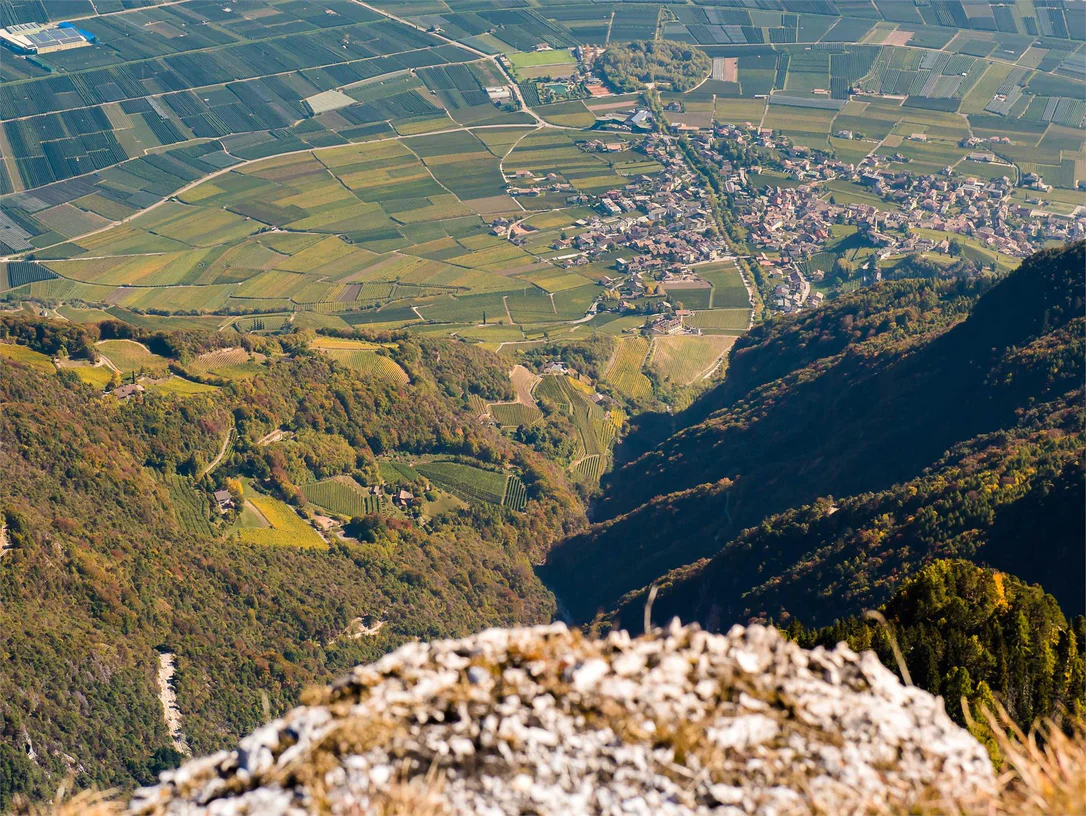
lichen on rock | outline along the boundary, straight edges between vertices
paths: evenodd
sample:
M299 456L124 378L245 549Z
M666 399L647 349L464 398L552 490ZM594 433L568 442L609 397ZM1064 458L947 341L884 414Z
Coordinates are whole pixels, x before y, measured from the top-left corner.
M128 808L140 816L343 813L494 814L749 814L898 812L938 802L966 802L993 795L997 783L985 749L946 715L941 699L901 683L870 652L858 655L845 646L807 651L784 639L775 629L750 625L719 635L676 624L636 640L619 631L596 641L560 625L521 629L492 629L466 639L408 644L371 665L357 667L312 700L240 741L236 750L193 761L163 775L159 785L138 791Z

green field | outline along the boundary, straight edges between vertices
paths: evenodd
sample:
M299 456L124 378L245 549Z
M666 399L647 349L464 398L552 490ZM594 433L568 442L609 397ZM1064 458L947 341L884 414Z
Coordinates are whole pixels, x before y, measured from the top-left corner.
M160 375L166 373L168 366L168 361L164 358L153 353L144 345L135 341L127 340L103 340L96 344L97 350L118 370L123 374L136 373Z
M387 498L370 493L353 479L345 475L298 486L310 502L328 511L348 518L378 513L388 509L389 505Z
M419 463L414 466L415 471L428 479L435 485L469 502L484 502L508 507L513 510L522 510L526 501L526 493L520 479L515 475L499 473L459 463L442 461Z

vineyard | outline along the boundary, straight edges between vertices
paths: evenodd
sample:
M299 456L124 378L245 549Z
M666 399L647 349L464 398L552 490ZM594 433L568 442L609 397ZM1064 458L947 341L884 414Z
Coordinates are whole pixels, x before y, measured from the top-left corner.
M239 537L243 542L265 546L282 546L306 548L326 548L326 544L319 534L290 507L277 499L262 495L254 495L247 501L264 517L270 527L243 527L238 532Z
M624 420L622 412L618 410L606 411L593 401L593 392L587 389L580 383L567 377L551 375L544 377L537 388L539 395L555 403L570 416L578 432L573 457L572 474L596 481L607 466L616 435Z
M489 411L498 425L504 428L515 428L521 426L530 426L542 419L543 415L539 408L533 405L527 405L517 402L510 403L494 403L489 406Z
M439 461L415 464L414 469L428 479L435 485L467 501L483 502L507 506L515 510L523 509L526 498L523 484L518 477L452 462ZM507 499L514 504L506 504Z
M747 330L750 320L751 309L727 308L700 311L685 320L686 324L694 328L700 328L704 330L721 330L738 332Z
M104 340L96 344L97 349L122 373L137 372L150 374L155 373L163 373L167 371L168 363L166 359L153 353L145 346L140 343L129 340Z
M0 291L14 288L38 281L53 279L58 276L47 267L35 262L17 261L0 264ZM0 250L4 245L0 240Z
M208 517L208 503L206 497L189 478L176 474L172 474L164 477L171 496L178 521L186 531L200 536L211 537L213 533Z
M321 352L329 357L362 375L381 380L393 385L405 385L410 381L406 372L393 360L380 354L372 346L368 348L319 347Z
M208 374L226 379L238 379L252 376L264 369L258 361L263 359L263 355L254 355L252 358L246 349L238 347L220 349L197 356L188 366L190 370L198 374Z
M516 512L522 511L525 507L527 502L527 491L523 482L516 476L510 475L507 480L502 504L509 509Z
M649 341L641 337L624 337L619 340L613 356L602 378L623 395L635 400L646 400L652 397L652 384L642 372L642 367L649 350Z
M402 462L381 461L379 464L379 472L382 479L386 482L393 485L409 484L420 480L420 475L412 466Z
M723 356L734 343L736 338L726 335L703 335L701 336L685 336L661 337L654 340L650 366L662 380L685 386L691 385L715 369Z
M373 495L349 476L340 476L299 486L309 501L337 515L351 517L380 513L387 508L388 498Z

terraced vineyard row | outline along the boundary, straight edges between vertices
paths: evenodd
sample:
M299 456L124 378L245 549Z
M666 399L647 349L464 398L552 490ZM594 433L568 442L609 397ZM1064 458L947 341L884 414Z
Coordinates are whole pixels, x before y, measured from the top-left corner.
M508 475L452 462L428 462L415 465L415 470L439 487L467 501L484 502L501 505L506 495Z
M489 405L490 413L501 427L510 427L529 426L542 419L542 412L535 406L515 402L513 403L497 403Z
M649 341L641 337L624 337L619 340L617 348L604 374L603 379L624 395L632 399L649 399L652 395L652 384L642 372L642 367L649 350Z
M510 475L507 479L504 496L502 502L503 505L513 511L519 511L523 510L527 502L527 491L523 482L516 475Z
M544 376L536 390L539 395L559 405L571 418L578 432L573 457L574 465L570 471L575 475L596 481L606 468L615 438L623 420L620 411L606 411L594 402L591 391L578 382L564 376Z
M321 350L326 355L361 374L385 381L391 384L406 384L410 381L407 373L394 361L372 350L364 349L349 349L334 348Z
M173 501L175 513L180 523L185 530L196 535L211 537L213 533L208 517L208 503L203 493L197 489L191 479L177 474L165 476L166 483Z
M387 508L388 502L386 498L370 494L351 477L341 476L305 484L300 486L309 501L329 511L342 516L352 517L378 513Z

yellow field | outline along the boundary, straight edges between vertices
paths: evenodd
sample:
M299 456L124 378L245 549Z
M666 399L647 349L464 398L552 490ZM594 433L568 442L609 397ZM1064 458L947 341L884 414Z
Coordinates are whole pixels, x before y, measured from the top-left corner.
M253 494L247 499L266 519L271 527L246 527L239 530L239 538L248 543L269 546L285 546L326 549L327 545L320 535L291 508L279 500L263 495Z
M736 341L735 337L720 335L704 335L702 336L687 336L659 337L654 340L650 366L662 380L685 386L693 384L716 370L721 359Z
M171 377L152 386L153 390L164 393L180 396L192 396L200 394L211 393L217 391L217 387L196 382L175 376Z
M0 356L46 373L54 373L56 369L48 356L35 351L25 346L4 343L0 343Z
M618 346L604 373L603 379L621 393L633 399L649 399L652 395L652 384L642 372L642 367L649 350L649 341L642 337L624 337L618 340Z
M94 366L83 362L74 363L62 364L61 367L72 372L83 382L98 390L104 390L113 379L113 371L105 365Z

